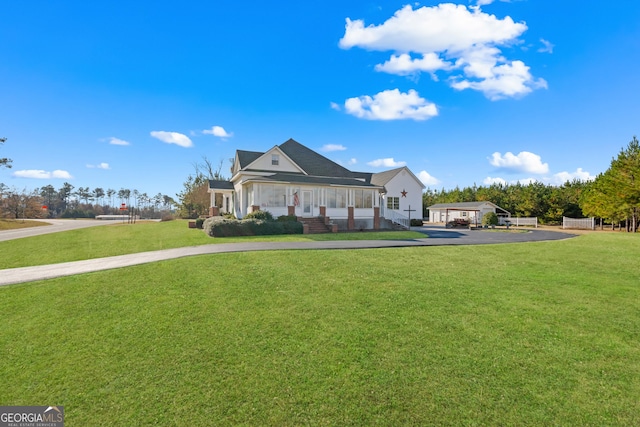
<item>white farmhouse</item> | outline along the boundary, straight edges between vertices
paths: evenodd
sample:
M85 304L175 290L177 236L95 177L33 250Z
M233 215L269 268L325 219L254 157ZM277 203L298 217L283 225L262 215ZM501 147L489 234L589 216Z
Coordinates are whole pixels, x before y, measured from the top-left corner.
M390 221L408 228L410 218L422 218L422 191L425 187L407 167L403 167L379 173L353 172L293 140L293 138L264 152L237 150L231 170L232 176L229 181L210 181L209 190L211 197L210 216L231 212L239 219L256 210L267 210L275 217L283 215L294 215L300 218L322 217L326 223L334 224L338 230L357 230L385 228Z

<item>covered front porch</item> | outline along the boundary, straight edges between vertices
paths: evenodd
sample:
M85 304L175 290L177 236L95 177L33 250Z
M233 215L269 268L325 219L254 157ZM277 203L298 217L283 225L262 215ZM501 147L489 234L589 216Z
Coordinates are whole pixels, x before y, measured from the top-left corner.
M300 185L289 183L278 183L246 182L235 187L230 182L226 185L214 182L209 190L211 194L211 204L210 215L220 215L226 212L232 212L237 218L241 218L249 213L259 210L269 211L275 218L286 215L290 215L302 218L328 218L332 224L336 224L340 230L380 229L381 189L374 186L370 186L362 188L334 185L326 186Z
M210 180L208 192L210 195L210 201L209 216L217 216L228 213L233 213L235 194L233 184L227 181L220 181Z

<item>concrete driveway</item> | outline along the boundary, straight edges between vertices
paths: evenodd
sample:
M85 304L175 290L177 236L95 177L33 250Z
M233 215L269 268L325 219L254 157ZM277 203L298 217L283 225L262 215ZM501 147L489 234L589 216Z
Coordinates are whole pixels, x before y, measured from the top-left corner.
M51 225L45 226L41 226L10 230L6 230L0 231L0 241L3 241L52 233L90 227L119 223L122 221L108 221L88 219L80 219L76 220L72 219L47 219L45 220L36 220L38 221L50 223Z
M280 250L362 249L425 246L460 245L471 245L528 242L559 240L576 237L572 234L552 231L536 230L520 233L512 233L478 230L452 230L437 226L412 227L412 230L424 233L426 238L403 240L364 240L285 242L261 242L214 244L179 248L79 261L48 265L0 270L0 286L6 285L118 268L171 259L197 255L234 252Z

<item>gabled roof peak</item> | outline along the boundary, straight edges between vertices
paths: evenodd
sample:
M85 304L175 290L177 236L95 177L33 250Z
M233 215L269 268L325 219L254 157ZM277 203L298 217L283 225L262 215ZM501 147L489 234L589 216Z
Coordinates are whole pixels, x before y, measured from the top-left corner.
M291 138L277 147L309 175L318 176L352 177L353 173L347 169L303 145Z

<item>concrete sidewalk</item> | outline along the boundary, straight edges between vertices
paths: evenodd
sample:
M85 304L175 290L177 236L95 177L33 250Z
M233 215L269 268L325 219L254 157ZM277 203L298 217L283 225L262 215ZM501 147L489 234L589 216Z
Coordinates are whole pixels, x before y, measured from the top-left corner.
M190 256L209 254L253 251L286 250L366 249L379 248L454 245L470 245L560 240L576 236L572 234L549 231L532 231L521 233L492 232L477 230L448 230L443 227L416 227L411 229L426 234L429 238L406 240L359 240L288 242L261 242L216 244L186 247L87 260L47 265L0 270L0 286L118 268Z

